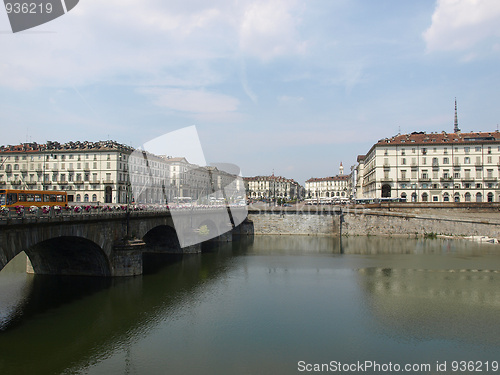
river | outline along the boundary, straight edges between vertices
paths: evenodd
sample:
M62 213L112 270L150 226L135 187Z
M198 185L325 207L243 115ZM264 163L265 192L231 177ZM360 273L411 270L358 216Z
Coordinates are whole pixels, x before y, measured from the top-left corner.
M412 366L410 373L446 374L473 373L480 367L483 373L500 373L500 369L494 370L500 360L500 245L480 244L459 240L362 237L343 238L341 247L338 238L297 236L258 236L220 246L207 253L179 257L149 256L145 261L144 276L128 278L57 277L25 274L25 255L18 256L0 272L0 374L294 374L316 369L347 374L363 373L378 365L373 373L387 373L389 366Z

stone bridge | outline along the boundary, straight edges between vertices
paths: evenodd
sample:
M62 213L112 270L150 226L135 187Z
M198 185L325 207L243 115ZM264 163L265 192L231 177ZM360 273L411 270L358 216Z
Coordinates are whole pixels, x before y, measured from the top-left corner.
M180 253L195 253L201 251L202 241L231 241L234 230L227 221L227 210L213 210L207 209L192 215L190 211L178 212L174 216L168 211L101 212L59 213L52 212L48 215L27 215L17 216L12 212L6 217L0 217L0 270L19 253L23 251L27 254L33 272L39 274L110 276L129 276L142 274L142 252ZM191 245L181 247L176 230L192 233ZM214 238L214 233L224 233Z

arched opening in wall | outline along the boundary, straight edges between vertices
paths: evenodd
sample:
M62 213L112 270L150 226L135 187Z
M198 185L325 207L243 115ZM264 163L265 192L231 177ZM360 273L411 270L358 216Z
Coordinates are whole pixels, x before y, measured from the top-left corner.
M147 252L162 253L183 253L175 230L173 227L166 225L161 225L154 228L147 232L143 239L147 246L146 249Z
M417 202L417 195L414 191L411 196L411 201L413 202Z
M110 186L106 186L105 191L105 203L111 203L112 201L112 187Z
M422 202L427 202L428 200L428 194L424 192L422 195Z
M406 202L407 198L407 194L403 192L401 195L401 200L404 202Z
M468 192L466 192L464 198L465 198L465 202L471 202L471 194Z
M460 195L459 193L455 193L454 198L454 202L458 203L459 201L460 203Z
M381 197L384 198L390 198L391 196L391 186L388 184L383 184L381 190Z
M476 202L482 202L482 195L479 191L476 195Z
M60 275L101 276L111 276L111 270L108 258L101 248L93 242L87 239L81 237L63 236L40 242L26 250L35 274Z
M449 193L445 192L443 195L443 201L445 202L449 202L450 200L450 198Z
M487 202L491 203L492 201L493 203L493 198L494 196L492 192L489 192L487 195Z

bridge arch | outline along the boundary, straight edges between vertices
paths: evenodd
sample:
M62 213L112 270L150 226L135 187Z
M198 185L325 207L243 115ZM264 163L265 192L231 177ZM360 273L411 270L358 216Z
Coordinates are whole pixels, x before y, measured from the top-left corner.
M101 248L101 247L91 240L82 237L70 236L59 236L39 242L25 250L25 252L29 258L34 272L38 274L63 275L102 276L111 276L111 267L108 257Z
M182 251L175 229L169 225L157 225L149 230L143 237L142 240L146 243L146 247L147 251L154 252L166 252L181 253Z

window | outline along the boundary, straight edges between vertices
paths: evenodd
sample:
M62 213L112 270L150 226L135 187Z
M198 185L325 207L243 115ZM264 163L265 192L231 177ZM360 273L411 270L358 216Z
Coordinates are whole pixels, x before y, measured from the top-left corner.
M470 164L470 157L465 157L464 160L464 164Z
M481 147L480 146L476 146L475 149L476 152L481 152Z
M405 155L405 149L402 149L401 151L401 155Z
M492 157L491 156L487 156L487 163L490 164L492 163Z
M445 146L444 151L443 153L445 154L448 154L447 148Z
M470 151L470 147L464 147L464 151L465 153L469 153Z
M97 196L98 195L94 194L92 196L92 202L97 202Z
M449 159L450 158L447 157L443 158L443 164L449 164Z
M402 158L402 164L405 165L406 165L406 158Z
M424 158L426 157L422 158L422 162L425 166L426 164L426 158Z
M491 154L491 147L488 147L487 150L487 154Z

